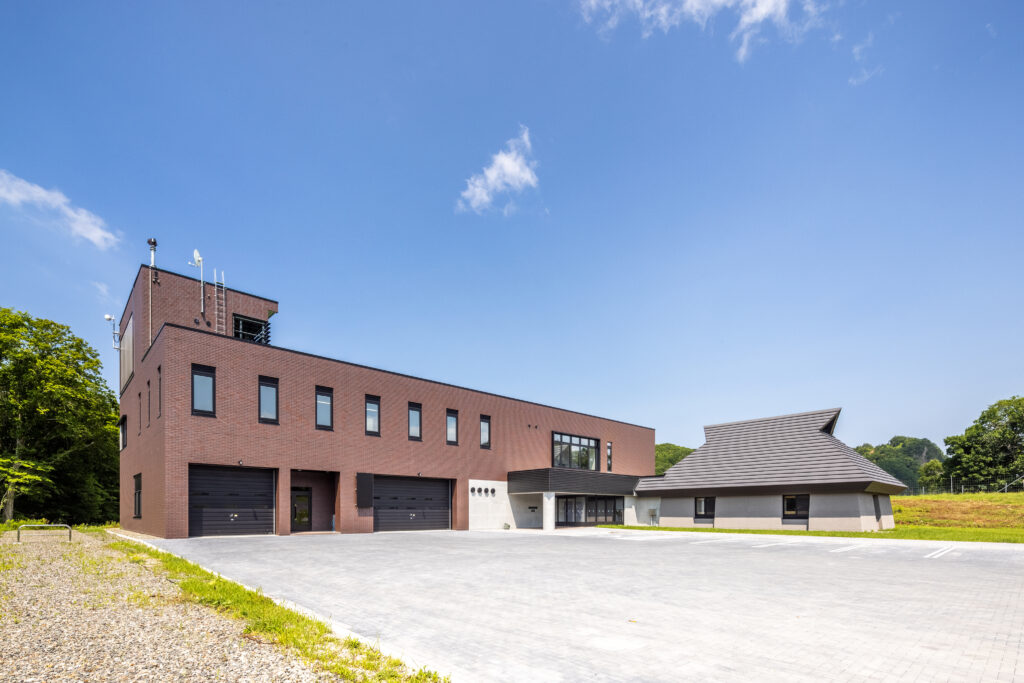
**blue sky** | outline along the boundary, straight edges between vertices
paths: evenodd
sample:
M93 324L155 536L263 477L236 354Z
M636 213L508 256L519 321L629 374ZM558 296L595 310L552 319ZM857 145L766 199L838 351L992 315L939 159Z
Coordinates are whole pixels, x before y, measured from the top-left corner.
M194 247L235 287L279 299L275 344L653 426L660 440L699 446L704 424L837 406L845 409L836 435L854 445L902 434L940 439L963 430L988 404L1024 391L1022 283L1024 152L1024 6L1014 2L800 2L780 0L591 0L581 3L6 3L0 6L0 170L0 304L64 322L100 349L111 381L117 368L103 313L119 315L150 235L159 238L158 265L184 273Z

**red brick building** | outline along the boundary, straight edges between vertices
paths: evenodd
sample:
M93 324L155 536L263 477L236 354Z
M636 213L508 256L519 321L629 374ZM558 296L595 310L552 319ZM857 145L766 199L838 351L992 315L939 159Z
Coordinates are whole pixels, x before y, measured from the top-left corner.
M367 532L390 529L547 527L621 521L638 477L654 472L654 433L653 429L271 346L270 323L278 302L144 265L139 270L120 323L121 487L121 527L161 537L237 533L291 533L295 531Z

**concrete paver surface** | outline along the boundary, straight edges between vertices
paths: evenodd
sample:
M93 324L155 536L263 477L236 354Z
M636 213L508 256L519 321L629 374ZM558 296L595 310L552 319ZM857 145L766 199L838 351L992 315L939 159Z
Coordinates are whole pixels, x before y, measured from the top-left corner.
M422 532L355 535L310 535L159 540L154 544L221 574L330 619L411 663L451 675L454 681L787 680L1024 681L1024 545L587 529L553 532Z

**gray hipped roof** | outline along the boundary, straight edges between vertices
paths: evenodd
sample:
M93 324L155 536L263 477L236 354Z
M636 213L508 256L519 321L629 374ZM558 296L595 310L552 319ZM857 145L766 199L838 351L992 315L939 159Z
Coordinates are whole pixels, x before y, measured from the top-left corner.
M867 491L875 493L899 493L907 486L834 437L833 433L841 408L705 426L706 443L667 471L663 476L641 478L636 491L666 494L729 489L769 492L775 490L790 489Z

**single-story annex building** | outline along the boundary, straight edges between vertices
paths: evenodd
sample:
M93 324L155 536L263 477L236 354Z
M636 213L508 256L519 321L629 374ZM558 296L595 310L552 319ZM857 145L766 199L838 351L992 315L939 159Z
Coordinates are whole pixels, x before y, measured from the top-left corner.
M840 531L870 531L894 528L890 496L906 489L904 484L833 436L840 408L705 426L706 443L660 476L640 478L636 487L637 519L643 523L644 513L661 526L734 528L739 529L794 529Z

